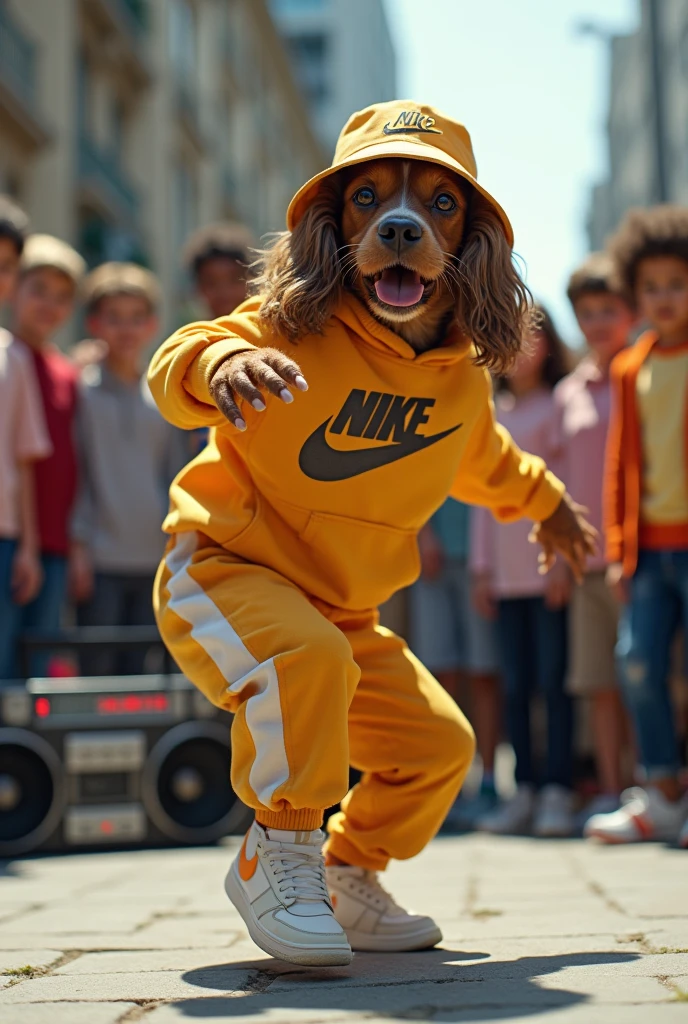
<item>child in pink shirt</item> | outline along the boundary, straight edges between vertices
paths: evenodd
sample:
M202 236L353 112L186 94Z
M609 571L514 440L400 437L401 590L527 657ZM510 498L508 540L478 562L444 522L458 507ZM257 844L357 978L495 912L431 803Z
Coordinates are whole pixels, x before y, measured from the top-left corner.
M43 417L40 397L30 357L8 332L0 329L0 680L18 676L16 650L21 618L21 606L32 600L40 588L42 576L39 558L32 461L48 456L51 449ZM6 197L0 196L0 307L9 297L15 284L24 243L27 222L24 214Z
M609 255L594 252L571 276L567 293L589 350L576 368L554 389L558 428L564 440L564 459L558 468L561 477L587 511L587 517L602 536L603 528L602 501L605 452L611 408L610 363L626 346L636 318L615 280L615 268ZM601 547L589 558L582 586L573 589L569 621L570 664L566 688L574 696L589 700L592 731L600 793L585 812L585 817L617 809L622 788L621 757L625 727L615 657L620 605L605 581L605 557Z
M567 612L570 587L565 571L558 566L546 577L540 574L537 551L529 540L529 527L521 521L499 526L486 511L474 509L470 563L474 578L474 602L483 616L496 618L501 658L509 738L515 750L517 792L513 799L478 823L482 830L496 833L529 832L543 836L570 835L574 827L572 803L572 703L565 691ZM541 309L541 325L532 335L530 348L519 357L510 376L499 382L495 400L497 418L510 432L517 444L556 467L561 458L561 437L553 428L553 389L567 371L566 351L548 314ZM538 773L534 764L530 732L531 694L539 688L547 704L547 750L541 790L537 792Z

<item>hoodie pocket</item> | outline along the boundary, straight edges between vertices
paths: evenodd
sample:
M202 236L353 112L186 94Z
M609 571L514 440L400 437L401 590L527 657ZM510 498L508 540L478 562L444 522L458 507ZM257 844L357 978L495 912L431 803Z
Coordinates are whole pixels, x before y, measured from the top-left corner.
M420 572L420 562L415 529L403 529L322 512L312 512L299 538L308 549L313 563L318 569L317 595L332 604L348 609L365 609L377 606L385 601L397 590L412 583Z

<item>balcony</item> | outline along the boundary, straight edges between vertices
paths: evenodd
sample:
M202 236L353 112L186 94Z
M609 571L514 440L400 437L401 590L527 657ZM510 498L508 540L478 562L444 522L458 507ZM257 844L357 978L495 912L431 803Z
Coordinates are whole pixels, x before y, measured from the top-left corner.
M123 224L130 225L135 223L138 210L138 196L119 165L116 154L109 154L101 150L87 137L81 136L78 148L78 166L80 190L89 203L102 211L109 217Z
M48 136L37 111L36 102L37 91L36 76L36 47L12 18L4 3L0 0L0 109L10 120L24 143L35 147L46 141Z
M147 86L152 78L148 45L149 0L81 0L83 13L91 20L98 31L115 43L117 50L117 61L121 64L125 71L133 76L135 83L141 87Z

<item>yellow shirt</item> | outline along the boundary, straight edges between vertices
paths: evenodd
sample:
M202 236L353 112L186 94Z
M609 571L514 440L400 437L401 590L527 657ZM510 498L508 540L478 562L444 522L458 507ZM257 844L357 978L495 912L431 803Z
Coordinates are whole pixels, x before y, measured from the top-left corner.
M522 453L494 419L489 376L474 363L472 344L457 333L442 347L418 354L398 336L374 319L352 295L346 295L321 335L301 338L296 346L284 340L259 316L260 298L249 300L230 316L185 327L172 336L153 357L149 372L150 387L164 417L180 427L214 426L208 447L178 476L171 490L171 510L164 527L170 534L194 529L243 559L266 566L315 597L339 608L368 610L419 575L416 533L448 496L489 507L503 522L526 516L538 521L549 516L559 503L564 486L548 472L542 460ZM264 413L242 406L248 430L241 433L231 426L213 404L208 385L217 366L231 355L256 347L275 346L298 360L310 387L289 405L271 398Z
M641 499L641 516L643 522L652 525L688 524L688 482L686 476L685 428L686 424L686 399L688 384L688 345L672 348L655 347L640 370L637 381L637 392L642 441L643 467L643 479Z

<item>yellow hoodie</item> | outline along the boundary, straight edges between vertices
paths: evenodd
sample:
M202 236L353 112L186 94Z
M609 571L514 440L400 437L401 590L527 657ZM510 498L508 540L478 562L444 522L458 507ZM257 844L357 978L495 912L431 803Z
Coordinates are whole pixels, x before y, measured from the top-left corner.
M163 527L169 533L197 530L238 557L274 570L316 598L343 609L370 610L417 577L420 566L415 536L448 495L466 502L488 506L502 522L526 516L538 521L553 513L565 488L537 458L522 453L494 419L489 375L473 363L471 343L456 333L441 347L418 355L405 341L374 319L355 297L347 294L322 335L305 337L296 346L279 337L259 315L260 297L250 300L231 316L187 326L175 333L155 355L148 374L151 388L163 416L180 428L214 427L208 447L182 471L171 488L171 509ZM270 397L262 414L244 404L241 411L248 428L242 434L227 422L212 402L208 386L215 370L228 356L256 347L275 346L299 362L310 388L288 405Z

